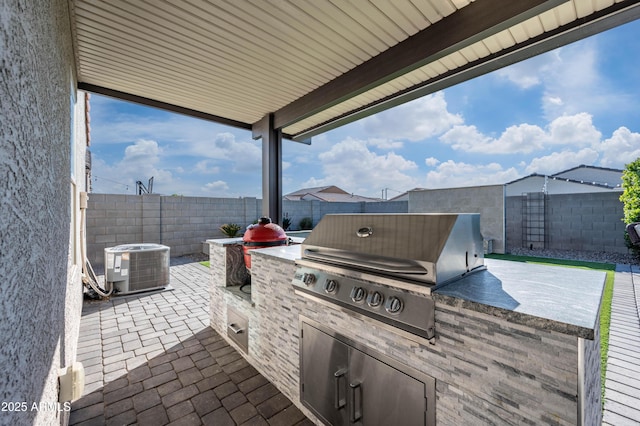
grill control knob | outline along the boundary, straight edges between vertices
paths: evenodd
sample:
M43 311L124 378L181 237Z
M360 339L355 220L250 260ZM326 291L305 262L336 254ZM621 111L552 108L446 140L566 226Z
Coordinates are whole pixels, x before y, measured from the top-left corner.
M324 291L327 293L331 294L335 294L336 293L338 288L338 282L332 279L327 279L324 285Z
M392 314L396 314L402 311L403 307L403 303L402 302L399 298L395 297L390 297L387 301L385 305L385 308L388 313Z
M369 306L374 308L379 307L382 303L384 299L384 297L380 292L376 291L372 292L367 298L367 302Z
M353 301L356 302L361 302L365 299L366 295L366 290L361 287L354 287L351 292L350 296Z
M308 286L312 286L315 282L316 280L316 276L312 273L304 273L302 277L302 282Z

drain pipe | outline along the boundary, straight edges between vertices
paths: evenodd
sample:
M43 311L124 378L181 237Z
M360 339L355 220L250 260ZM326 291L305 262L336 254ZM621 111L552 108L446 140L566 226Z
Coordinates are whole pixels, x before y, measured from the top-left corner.
M100 297L109 297L113 291L113 286L111 289L107 290L100 288L96 275L86 255L86 212L88 205L88 192L80 192L80 201L79 205L81 214L80 233L80 244L82 267L82 280L84 284L90 286Z

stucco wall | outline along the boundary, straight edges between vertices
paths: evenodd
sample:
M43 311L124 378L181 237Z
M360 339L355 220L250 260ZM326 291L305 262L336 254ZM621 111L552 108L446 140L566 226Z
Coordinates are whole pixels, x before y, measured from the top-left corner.
M7 0L0 3L0 60L2 67L0 78L0 241L0 371L0 402L26 402L26 411L1 412L0 425L32 424L43 425L66 423L67 413L49 405L39 410L40 403L55 403L58 399L58 370L74 358L81 303L80 271L75 267L76 239L77 227L72 221L73 187L70 183L71 119L71 96L73 83L73 60L67 2L60 0L38 2ZM76 156L83 156L83 142L79 140Z
M500 185L490 186L410 191L408 209L409 213L481 213L481 232L485 240L493 239L493 253L505 253L505 225L504 186Z

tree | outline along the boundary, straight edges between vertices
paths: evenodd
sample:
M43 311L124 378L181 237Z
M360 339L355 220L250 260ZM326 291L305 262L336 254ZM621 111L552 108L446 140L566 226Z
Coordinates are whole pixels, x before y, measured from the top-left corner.
M622 175L622 184L623 192L619 199L623 204L623 211L624 215L623 222L626 224L640 222L640 157L634 161L626 165ZM637 254L640 254L640 249L632 245L625 230L625 240L628 247Z

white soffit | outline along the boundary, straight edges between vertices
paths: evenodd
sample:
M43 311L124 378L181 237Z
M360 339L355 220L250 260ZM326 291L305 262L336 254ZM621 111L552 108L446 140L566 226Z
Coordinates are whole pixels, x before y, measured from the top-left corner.
M470 5L468 0L212 0L123 1L70 0L74 44L79 82L200 112L250 126L269 114L277 111L408 38ZM284 133L294 135L354 111L501 51L611 6L615 0L572 0L400 76L284 127Z

